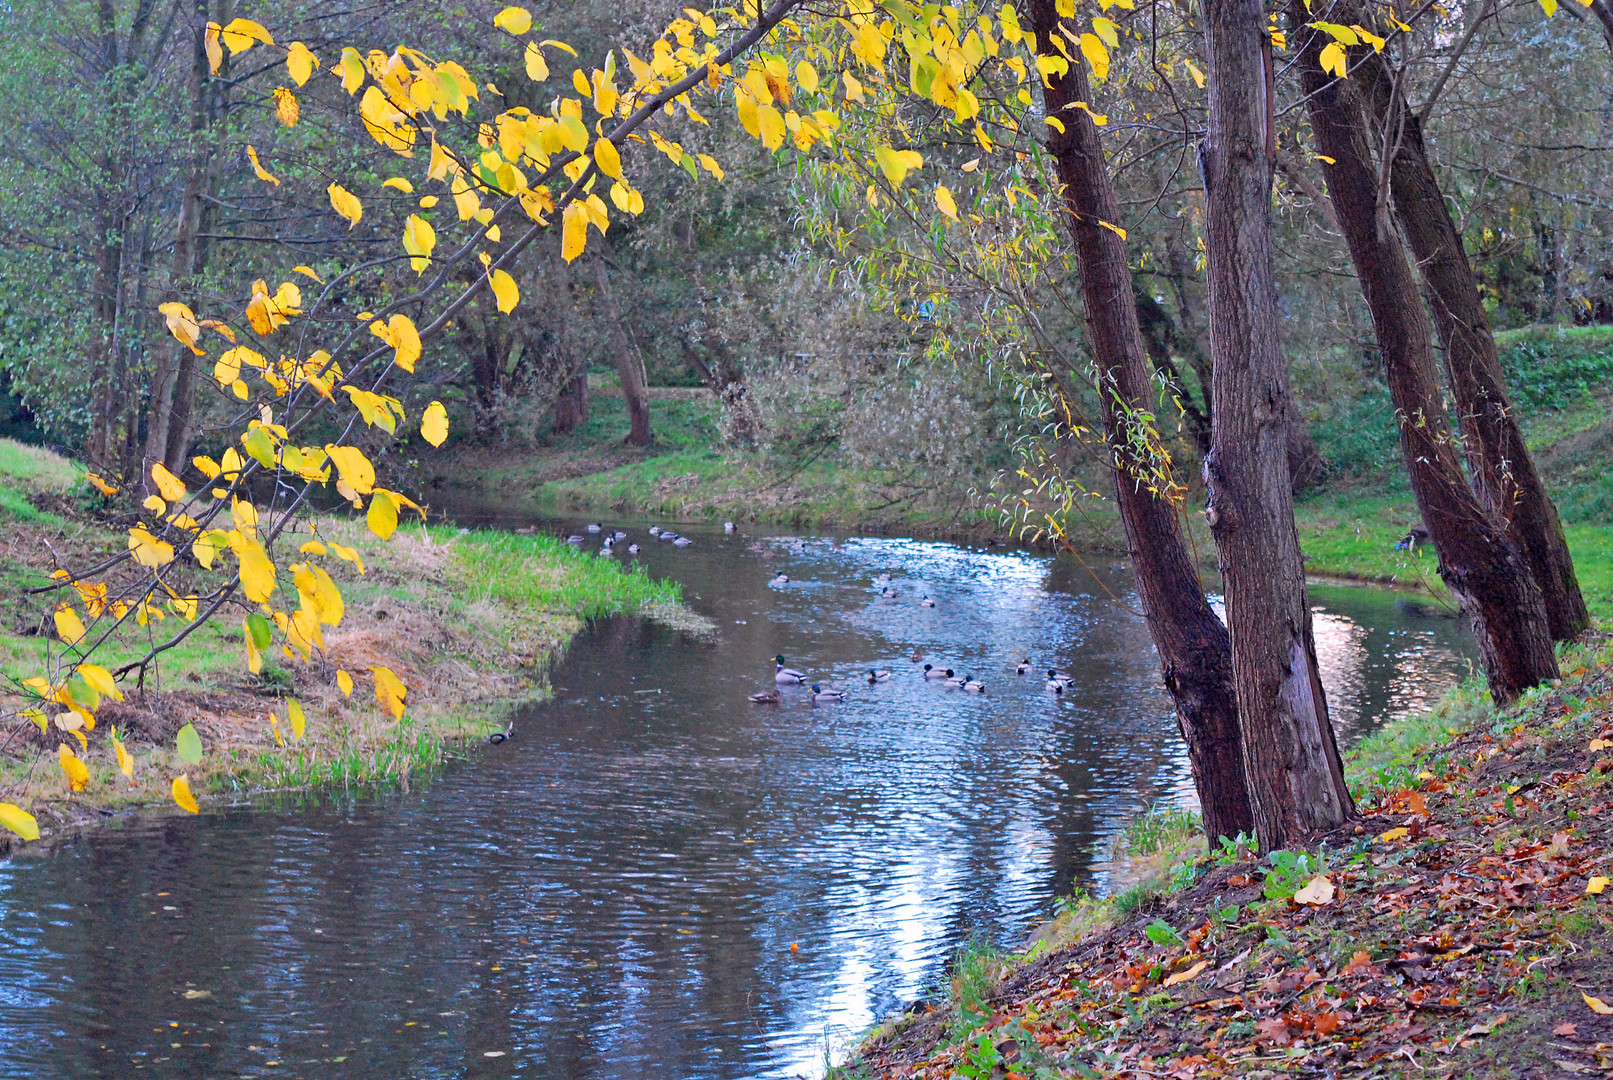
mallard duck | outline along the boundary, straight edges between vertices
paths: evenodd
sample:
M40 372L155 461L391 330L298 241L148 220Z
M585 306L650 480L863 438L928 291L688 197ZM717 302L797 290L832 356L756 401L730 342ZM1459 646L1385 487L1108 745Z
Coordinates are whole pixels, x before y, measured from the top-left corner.
M640 549L639 545L636 543L629 544L627 549L629 553L635 555L639 553Z
M814 683L811 689L811 697L814 702L837 702L843 700L846 695L843 691L835 689L825 689Z
M953 674L952 668L943 670L935 668L933 665L926 663L923 668L924 678L932 680L952 678Z
M887 587L880 594L882 598L890 599L894 598L898 595L895 589Z
M786 573L780 573L771 580L770 584L777 585L789 584L790 579Z
M936 606L936 601L926 595L921 599L920 604L922 607L933 608Z
M961 689L971 676L962 677L958 677L952 674L949 669L948 675L943 684L947 689Z
M1050 679L1045 682L1045 689L1054 694L1062 694L1066 686L1064 682Z
M966 677L965 681L961 688L968 693L975 693L984 694L986 690L984 683L971 675Z
M783 700L781 695L777 690L769 692L759 692L749 695L749 701L760 704L780 704Z
M1047 676L1050 681L1056 681L1067 684L1073 681L1073 676L1068 673L1058 671L1054 669L1047 669Z
M648 530L649 535L654 536L658 536L662 531L659 526L651 526Z
M585 526L585 531L590 534L595 534L601 532L603 528L602 524L596 523L592 523Z
M916 663L923 661L923 655L917 648L910 657L910 661Z
M775 681L780 684L795 685L806 683L809 679L804 673L784 666L784 655L775 655L776 670L775 675Z
M611 540L608 537L605 542L599 550L598 555L602 557L611 557L614 553L614 548Z
M490 744L495 745L501 744L507 740L509 736L506 732L493 732L487 736L487 740Z
M872 669L868 672L868 680L871 685L878 682L888 681L891 677L891 672L887 670L881 669L876 670Z
M619 541L627 538L627 532L620 530L615 530L612 535L613 540Z
M658 536L658 540L665 542L672 542L678 540L678 534L670 530L663 530Z
M680 547L684 547L692 545L693 541L687 537L679 536L673 540L674 546Z
M567 536L565 542L572 545L579 545L583 543L584 539L583 535L574 535Z
M1028 658L1023 658L1016 667L1016 675L1022 676L1028 674L1031 668L1031 660Z
M723 527L725 533L730 534L734 533L736 529L735 523L731 521L725 521Z
M890 574L887 572L883 572L875 577L874 582L877 585L884 585L890 583L892 579Z

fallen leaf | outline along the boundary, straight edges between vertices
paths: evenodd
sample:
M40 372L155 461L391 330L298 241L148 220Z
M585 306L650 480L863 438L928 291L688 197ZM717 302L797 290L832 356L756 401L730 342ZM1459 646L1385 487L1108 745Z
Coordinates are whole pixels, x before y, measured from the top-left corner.
M1613 1006L1610 1006L1600 999L1589 995L1582 992L1582 997L1586 1005L1594 1012L1600 1015L1613 1015Z
M1389 830L1379 835L1378 839L1383 842L1389 842L1401 839L1409 835L1410 831L1407 827L1398 827Z
M203 990L193 990L186 990L182 995L185 999L192 1000L207 999L213 997L212 991Z
M1587 895L1596 895L1602 893L1607 886L1612 882L1609 878L1602 876L1593 876L1587 883L1585 891Z
M1208 968L1210 964L1210 960L1203 960L1190 968L1172 975L1165 979L1162 985L1167 988L1191 980Z
M1492 1032L1509 1018L1509 1014L1502 1013L1488 1019L1475 1024L1463 1032L1462 1038L1478 1035L1487 1035Z
M1295 893L1294 898L1295 903L1302 905L1321 906L1331 903L1334 898L1335 892L1334 886L1326 875L1320 875L1313 879L1306 885Z
M1592 753L1596 753L1613 747L1613 740L1598 738L1592 740L1588 748L1588 752Z
M1577 1032L1577 1024L1569 1022L1563 1022L1555 1026L1552 1030L1552 1035L1563 1036L1574 1036Z
M1329 1035L1338 1029L1341 1021L1339 1013L1330 1011L1316 1013L1315 1020L1315 1030L1320 1035Z

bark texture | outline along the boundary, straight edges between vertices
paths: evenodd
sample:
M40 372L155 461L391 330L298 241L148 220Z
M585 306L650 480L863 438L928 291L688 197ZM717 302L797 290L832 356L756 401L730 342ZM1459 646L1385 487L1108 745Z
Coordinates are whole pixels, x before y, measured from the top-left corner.
M602 254L594 259L595 276L602 314L610 328L613 358L630 418L630 430L624 441L632 446L648 446L652 439L646 369L641 354L628 334L611 291L609 267Z
M1202 14L1208 69L1209 125L1199 158L1205 186L1214 407L1213 449L1203 466L1210 499L1207 513L1218 548L1225 590L1247 777L1258 834L1265 850L1287 847L1308 834L1337 826L1353 813L1318 671L1302 558L1294 520L1288 460L1289 385L1278 334L1270 213L1275 159L1273 80L1264 8L1258 0L1206 0Z
M1502 704L1513 700L1525 689L1558 675L1543 598L1527 566L1500 524L1463 476L1440 392L1429 320L1403 248L1378 195L1378 171L1374 168L1359 81L1335 79L1320 68L1320 52L1329 39L1306 24L1315 17L1296 0L1289 12L1316 149L1322 160L1330 199L1347 243L1369 308L1399 421L1401 445L1411 487L1440 559L1439 573L1472 621L1493 697Z
M586 371L563 383L554 403L552 431L557 434L569 434L588 421L590 411L590 402Z
M1494 337L1471 265L1432 168L1424 141L1421 120L1397 92L1392 73L1376 53L1366 57L1360 70L1380 126L1389 131L1397 149L1391 163L1391 189L1395 208L1417 263L1444 354L1447 376L1456 407L1468 472L1477 495L1504 528L1513 546L1522 554L1543 595L1553 639L1573 640L1591 624L1556 507L1550 499L1510 406ZM1346 8L1340 18L1356 14Z
M1152 411L1153 388L1124 241L1100 222L1117 223L1120 213L1097 129L1084 111L1065 109L1071 102L1091 100L1084 69L1077 61L1064 76L1053 75L1042 87L1047 113L1066 118L1064 132L1049 131L1048 144L1063 183L1068 226L1077 253L1090 342L1096 366L1106 435L1113 461L1116 495L1148 624L1161 659L1165 682L1172 695L1202 806L1206 832L1211 839L1252 831L1254 822L1245 781L1230 638L1206 600L1182 532L1177 505L1153 494L1145 478L1157 469L1160 459L1139 448L1158 444L1158 433L1144 430L1133 418ZM1057 33L1058 18L1053 0L1030 0L1030 13L1038 42L1045 46Z

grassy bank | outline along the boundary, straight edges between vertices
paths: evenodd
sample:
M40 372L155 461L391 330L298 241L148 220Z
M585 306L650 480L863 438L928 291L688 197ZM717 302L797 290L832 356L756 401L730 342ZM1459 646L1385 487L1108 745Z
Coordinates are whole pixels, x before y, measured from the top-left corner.
M513 708L543 692L545 670L587 620L632 612L688 626L677 587L544 536L405 525L383 542L359 522L329 517L318 523L321 536L358 549L365 573L344 562L332 569L346 604L340 624L325 629L326 653L309 664L274 654L256 676L248 672L240 611L205 625L147 669L143 685L125 687L126 702L102 701L84 758L91 780L83 792L72 793L55 759L59 733L43 734L13 713L0 740L0 801L22 804L48 830L85 821L115 807L169 803L169 781L184 771L202 803L266 790L398 783L506 725ZM84 512L81 478L61 458L0 440L0 556L0 672L8 683L46 673L45 662L60 646L51 635L48 614L24 590L45 583L53 563L82 568L127 546L124 530ZM139 633L113 640L93 658L108 669L137 659L184 624L172 613ZM379 666L395 672L409 688L404 717L396 721L379 706L368 671ZM205 749L200 767L179 761L174 736L186 723L195 726ZM122 776L104 734L115 724L136 763L132 780ZM299 702L308 722L302 738L292 735L287 700ZM359 684L348 696L338 685L343 670Z
M1498 714L1474 685L1457 688L1435 711L1385 727L1351 753L1347 771L1363 817L1303 850L1266 855L1230 845L1207 857L1192 815L1159 810L1132 824L1120 841L1122 854L1145 869L1142 881L1105 898L1072 897L1021 953L1007 956L972 949L959 956L948 991L938 1000L873 1032L835 1078L1036 1078L1270 1076L1274 1075L1487 1076L1603 1072L1613 1024L1613 936L1613 817L1608 814L1613 765L1613 638L1604 635L1564 656L1565 679Z

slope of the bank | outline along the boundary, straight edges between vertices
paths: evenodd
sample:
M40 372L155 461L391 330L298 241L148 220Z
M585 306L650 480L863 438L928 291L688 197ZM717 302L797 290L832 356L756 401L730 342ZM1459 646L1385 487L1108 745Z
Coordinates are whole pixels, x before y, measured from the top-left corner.
M842 1078L1036 1078L1273 1076L1534 1076L1603 1073L1613 1066L1613 919L1613 644L1606 635L1570 656L1571 675L1498 716L1468 687L1434 714L1392 726L1356 754L1350 766L1363 817L1303 850L1256 858L1233 848L1179 865L1170 872L1177 888L1135 889L1117 898L1072 902L1028 955L961 962L949 998L904 1017L871 1036L836 1074Z
M65 732L42 732L17 712L28 700L13 694L0 738L0 800L27 808L46 833L100 817L116 807L170 803L170 780L183 771L203 804L259 791L406 782L463 746L504 729L514 707L543 693L547 667L588 619L633 613L689 627L697 621L681 605L678 587L548 537L439 527L405 527L383 542L358 522L327 517L317 523L321 537L356 548L364 568L342 564L336 571L346 613L325 634L326 651L311 664L274 652L256 675L249 671L241 611L204 625L123 684L124 701L102 700L86 749L73 744L90 772L84 791L73 792L55 756ZM30 676L48 676L63 647L53 632L48 605L27 591L45 583L58 565L78 572L127 547L125 531L92 514L76 473L58 457L0 442L0 488L14 494L0 508L0 672L11 690ZM186 626L180 613L158 607L149 614L147 626L116 637L96 652L93 661L115 671ZM381 707L370 671L387 668L409 687L401 721ZM179 760L175 734L188 723L199 733L204 750L200 765ZM133 777L122 776L106 735L114 725L134 760ZM299 738L289 710L294 699L307 719Z

